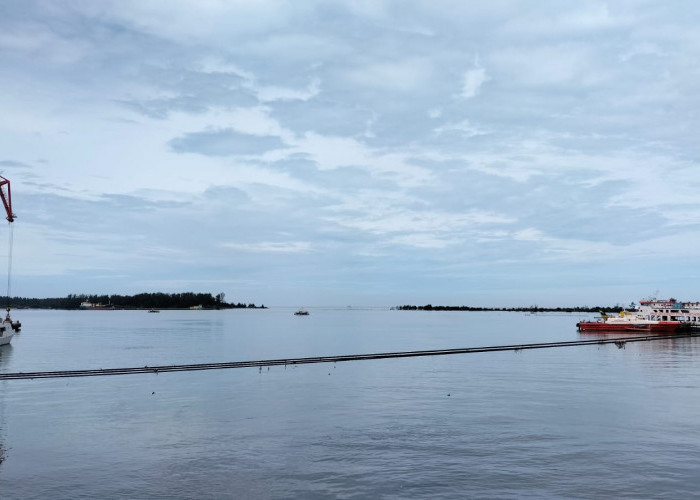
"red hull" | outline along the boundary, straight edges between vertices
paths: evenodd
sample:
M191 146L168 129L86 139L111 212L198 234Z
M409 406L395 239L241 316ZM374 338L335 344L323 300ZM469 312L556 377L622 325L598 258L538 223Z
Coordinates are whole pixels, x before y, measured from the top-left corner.
M661 322L653 324L633 324L610 323L599 321L601 322L581 322L577 324L579 331L584 332L620 332L663 333L668 334L676 332L681 325L681 322Z

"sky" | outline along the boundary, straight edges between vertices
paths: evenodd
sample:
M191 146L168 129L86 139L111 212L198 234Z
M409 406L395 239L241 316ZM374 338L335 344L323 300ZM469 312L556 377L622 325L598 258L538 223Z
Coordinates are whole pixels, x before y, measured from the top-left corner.
M385 306L412 304L495 306L621 305L653 295L700 301L698 250L700 246L700 4L693 1L386 1L382 0L278 1L4 0L0 5L0 174L10 179L15 223L0 232L0 262L7 260L12 236L11 296L62 297L71 293L224 292L227 301L285 306Z

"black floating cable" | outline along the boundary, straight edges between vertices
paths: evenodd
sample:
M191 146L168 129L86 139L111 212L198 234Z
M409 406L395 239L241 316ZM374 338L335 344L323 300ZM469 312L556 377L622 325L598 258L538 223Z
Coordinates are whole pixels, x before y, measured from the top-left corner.
M271 359L265 360L173 365L94 369L33 372L0 373L0 380L36 379L117 375L172 372L241 368L251 367L280 366L383 359L434 356L520 350L595 345L614 344L619 348L623 347L626 342L641 342L694 337L698 334L688 333L676 335L629 337L622 337L611 339L599 339L511 345L431 350L411 351L312 357Z

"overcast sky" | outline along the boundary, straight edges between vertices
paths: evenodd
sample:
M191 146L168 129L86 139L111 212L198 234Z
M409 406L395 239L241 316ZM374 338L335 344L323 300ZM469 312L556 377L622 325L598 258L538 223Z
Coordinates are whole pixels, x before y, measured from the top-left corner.
M700 140L700 6L697 2L615 1L242 1L51 1L5 0L0 4L0 172L11 181L15 214L12 295L51 297L72 293L225 292L227 300L270 305L586 305L624 303L654 294L700 301Z

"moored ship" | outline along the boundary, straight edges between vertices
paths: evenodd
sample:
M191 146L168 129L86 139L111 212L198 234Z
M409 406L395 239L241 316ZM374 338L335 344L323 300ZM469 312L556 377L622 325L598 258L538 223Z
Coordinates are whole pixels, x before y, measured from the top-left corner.
M692 328L700 328L700 302L684 302L671 298L667 299L647 298L639 301L639 306L635 307L633 311L621 311L618 316L609 316L601 312L601 317L594 321L582 321L576 324L580 332L630 332L673 333Z
M635 313L626 311L622 311L619 316L611 316L601 313L601 317L595 321L582 321L576 324L580 332L609 332L632 333L648 333L671 334L675 333L685 325L680 321L665 321L649 319Z

